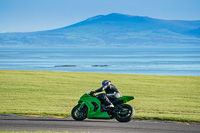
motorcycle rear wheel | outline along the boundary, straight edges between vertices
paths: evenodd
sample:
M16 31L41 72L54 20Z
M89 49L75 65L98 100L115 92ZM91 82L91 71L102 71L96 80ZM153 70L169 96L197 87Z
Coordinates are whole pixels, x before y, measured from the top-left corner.
M87 118L87 113L88 109L86 105L85 105L81 107L80 108L80 104L76 105L73 109L72 108L71 115L74 120L81 121Z
M135 111L132 106L131 106L127 104L123 104L119 106L123 109L115 114L115 118L120 122L129 122L133 117L135 113Z

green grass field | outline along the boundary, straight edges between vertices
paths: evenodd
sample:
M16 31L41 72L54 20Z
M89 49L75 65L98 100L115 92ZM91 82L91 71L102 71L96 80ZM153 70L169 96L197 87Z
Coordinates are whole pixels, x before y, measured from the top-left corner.
M144 75L122 74L89 73L69 72L60 72L38 71L28 71L6 70L0 70L0 114L10 114L29 115L52 116L63 116L65 117L70 116L71 110L76 104L81 95L90 89L96 89L100 87L102 80L107 79L111 80L114 85L122 92L122 95L128 95L133 96L136 98L129 102L136 110L135 118L144 119L151 119L172 120L190 122L200 122L200 76L160 76Z

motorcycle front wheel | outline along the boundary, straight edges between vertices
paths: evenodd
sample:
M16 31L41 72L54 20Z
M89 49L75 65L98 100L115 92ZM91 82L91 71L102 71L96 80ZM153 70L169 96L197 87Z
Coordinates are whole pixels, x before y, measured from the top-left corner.
M133 117L135 113L135 111L132 106L131 106L127 104L122 104L121 106L120 104L120 109L121 107L120 111L115 114L115 118L120 122L129 122Z
M73 109L72 108L71 115L74 120L81 121L87 118L87 113L88 109L86 105L84 105L81 107L80 108L80 104L76 105Z

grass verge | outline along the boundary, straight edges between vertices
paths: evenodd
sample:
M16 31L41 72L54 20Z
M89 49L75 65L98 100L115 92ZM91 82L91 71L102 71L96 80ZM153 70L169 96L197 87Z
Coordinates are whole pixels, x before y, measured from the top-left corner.
M144 75L122 74L91 73L67 72L34 71L8 70L0 70L0 114L34 115L47 116L61 116L65 117L70 116L71 109L76 105L80 96L90 89L95 89L99 88L102 80L107 79L111 80L114 85L120 90L123 95L135 96L135 99L129 102L136 110L135 118L144 119L148 119L171 120L189 122L200 122L200 76L162 76Z

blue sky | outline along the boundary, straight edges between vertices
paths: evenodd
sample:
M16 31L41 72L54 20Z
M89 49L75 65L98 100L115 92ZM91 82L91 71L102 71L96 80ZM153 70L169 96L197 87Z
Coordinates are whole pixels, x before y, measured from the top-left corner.
M97 15L105 15L111 13L119 13L140 16L146 16L154 18L164 19L171 20L200 20L200 0L0 0L0 33L9 32L25 32L46 30L59 28L67 26Z

